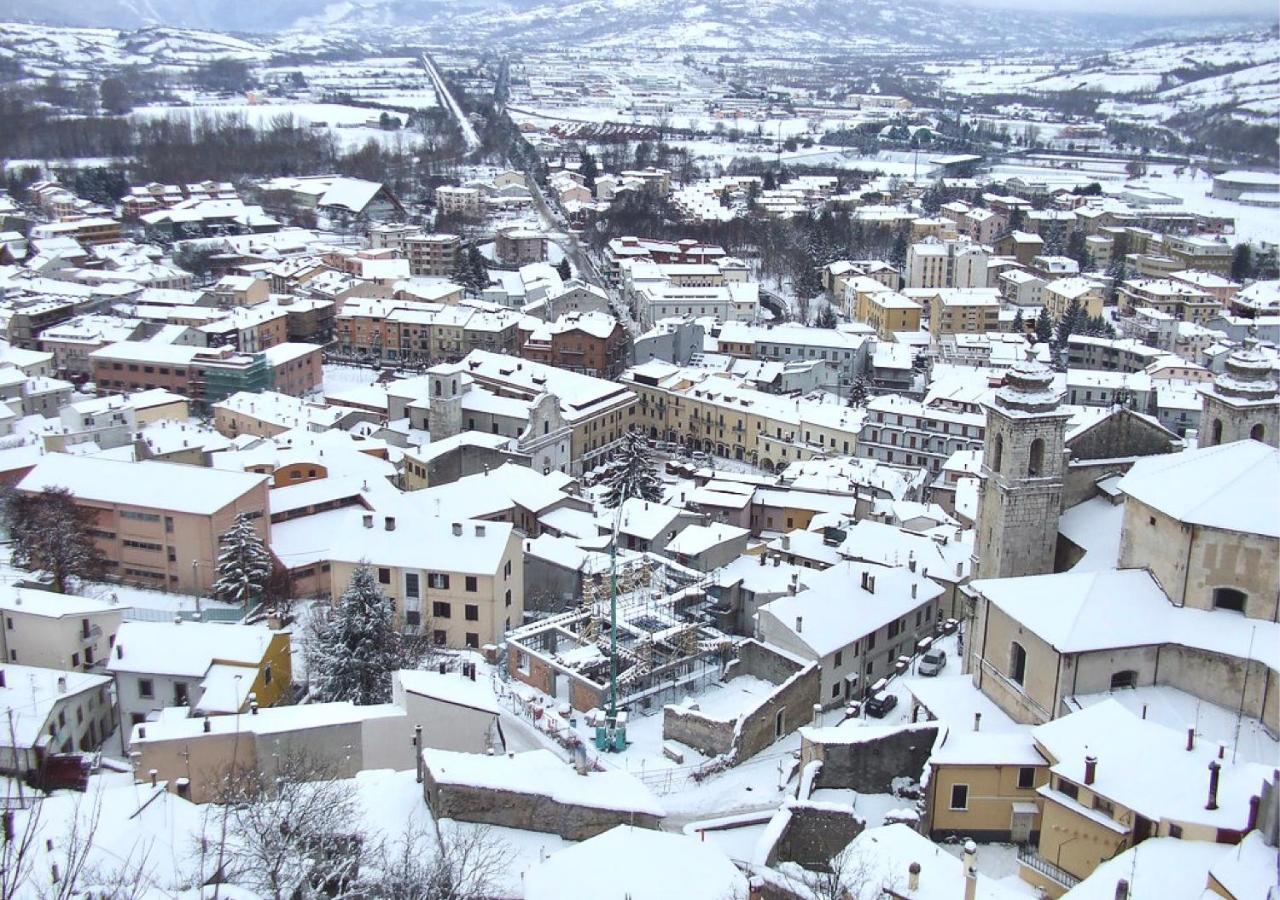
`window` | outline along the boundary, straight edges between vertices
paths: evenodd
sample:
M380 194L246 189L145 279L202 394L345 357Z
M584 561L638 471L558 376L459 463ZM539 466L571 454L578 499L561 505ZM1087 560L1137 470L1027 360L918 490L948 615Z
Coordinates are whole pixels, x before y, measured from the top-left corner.
M1034 787L1035 768L1031 767L1019 767L1017 786L1021 789L1030 789Z
M1110 801L1094 793L1092 803L1093 809L1112 817L1114 816L1114 804Z
M465 643L466 647L475 649L479 647L479 637L478 633L472 632L467 632L465 635Z
M1214 419L1212 424L1211 433L1212 435L1211 444L1216 446L1222 442L1223 430L1223 422L1219 419Z
M421 623L421 618L420 613L416 610L407 610L405 616L405 621L407 626L415 628L419 627Z
M264 666L263 675L263 680L264 686L272 684L273 674L270 665Z
M464 607L464 616L466 621L479 621L479 610L478 605L470 604L466 604Z
M968 810L968 785L964 784L956 784L951 787L950 809L955 810Z
M139 697L146 699L150 699L154 697L154 686L151 679L139 679Z
M1260 442L1264 440L1265 434L1265 427L1261 422L1253 426L1250 431L1250 438Z
M840 691L840 682L832 683L831 698L838 698Z
M72 653L71 660L72 668L78 668L80 664L79 659L79 653Z
M873 632L867 636L866 652L869 652L875 648L876 644L876 633Z
M405 591L406 597L411 597L415 598L420 596L419 592L420 586L418 573L405 573Z
M1012 642L1010 649L1009 678L1019 685L1023 685L1025 680L1026 660L1026 653L1024 648L1018 642Z
M1239 612L1244 613L1247 595L1243 592L1233 588L1216 588L1213 593L1213 608Z
M389 568L381 567L378 570L378 580L380 584L389 585L391 584L391 571Z
M843 661L843 651L836 651L834 655L833 661L833 665L837 667L841 666Z
M510 606L512 602L512 595L510 589L505 590L505 606Z
M1003 449L1003 436L997 433L994 444L994 449L991 467L994 472L1001 472Z
M428 587L434 589L445 590L449 590L449 575L440 573L428 573Z
M188 689L187 684L179 682L174 685L175 706L187 706L189 702Z
M1038 477L1043 474L1044 456L1044 440L1040 438L1036 438L1031 444L1028 467L1028 477Z
M444 646L447 642L447 636L444 630L437 629L433 631L433 643L437 646Z
M1076 784L1062 779L1058 779L1057 784L1057 789L1063 794L1073 800L1078 800L1079 794L1079 789Z
M432 603L432 613L433 617L447 619L451 617L451 603L436 601Z
M1169 824L1168 837L1181 839L1183 835L1183 830L1181 826L1176 824Z
M1112 674L1110 680L1110 688L1112 691L1126 688L1136 688L1137 682L1137 673L1133 670L1123 670Z
M775 717L775 739L781 739L786 733L785 708L778 710Z
M477 576L465 576L465 588L466 592L477 592Z

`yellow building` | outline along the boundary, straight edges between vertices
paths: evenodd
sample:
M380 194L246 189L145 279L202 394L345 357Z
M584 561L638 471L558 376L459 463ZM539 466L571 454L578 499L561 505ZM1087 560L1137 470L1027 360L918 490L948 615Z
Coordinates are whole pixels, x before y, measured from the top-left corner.
M1049 782L1048 762L1037 749L1028 731L988 732L965 731L953 727L929 761L928 812L928 831L934 839L952 836L962 836L982 841L1024 844L1038 840L1041 829L1041 798L1037 791Z
M1103 294L1099 285L1089 279L1078 277L1067 277L1048 282L1042 289L1043 304L1052 318L1057 322L1065 315L1073 300L1078 303L1084 315L1090 318L1096 318L1102 316L1104 301Z
M894 332L915 332L920 331L923 309L919 303L895 291L885 290L858 292L857 297L857 305L854 318L876 329L877 336L883 340L892 340Z

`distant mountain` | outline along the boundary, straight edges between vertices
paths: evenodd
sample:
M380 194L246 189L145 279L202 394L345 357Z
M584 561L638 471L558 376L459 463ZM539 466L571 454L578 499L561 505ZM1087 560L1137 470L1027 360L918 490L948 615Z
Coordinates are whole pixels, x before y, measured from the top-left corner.
M937 0L328 0L264 0L255 4L239 0L47 0L35 6L24 0L0 0L0 20L129 30L156 25L237 33L266 33L335 28L357 35L385 29L435 43L488 41L492 42L621 44L733 51L771 48L819 53L840 48L923 49L1079 48L1118 45L1146 38L1241 27L1241 20L1114 17L1099 18L1042 11L988 10Z

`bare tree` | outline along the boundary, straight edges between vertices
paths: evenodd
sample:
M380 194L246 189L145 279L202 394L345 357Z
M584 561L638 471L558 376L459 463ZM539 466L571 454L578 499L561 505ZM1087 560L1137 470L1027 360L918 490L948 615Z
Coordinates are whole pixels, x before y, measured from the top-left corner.
M397 840L383 844L367 878L361 879L361 888L365 896L379 900L480 900L496 895L512 859L511 849L486 826L455 829L450 834L434 833L428 828L409 826Z
M298 749L278 758L272 771L239 767L227 770L207 812L204 832L200 837L200 850L205 859L221 861L211 867L218 882L236 884L273 900L285 900L318 892L340 897L352 888L369 853L357 828L358 810L353 781L340 779L334 765Z
M803 868L794 863L786 865L782 870L786 878L802 897L806 895L816 900L877 900L896 888L899 879L890 876L875 865L876 860L850 845L832 857L827 867L819 869Z

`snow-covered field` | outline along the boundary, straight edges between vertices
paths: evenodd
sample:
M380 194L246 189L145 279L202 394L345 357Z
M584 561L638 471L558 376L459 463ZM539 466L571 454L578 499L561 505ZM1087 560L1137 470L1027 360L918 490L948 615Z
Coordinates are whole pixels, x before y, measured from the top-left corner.
M341 143L348 148L362 146L368 141L391 143L397 140L415 142L419 136L409 129L383 130L377 124L380 113L374 109L326 103L264 101L255 103L245 101L217 102L204 101L191 105L159 105L136 108L132 113L133 117L147 120L164 118L193 119L204 117L233 116L240 117L255 128L265 128L281 117L292 117L297 124L314 128L329 128Z

